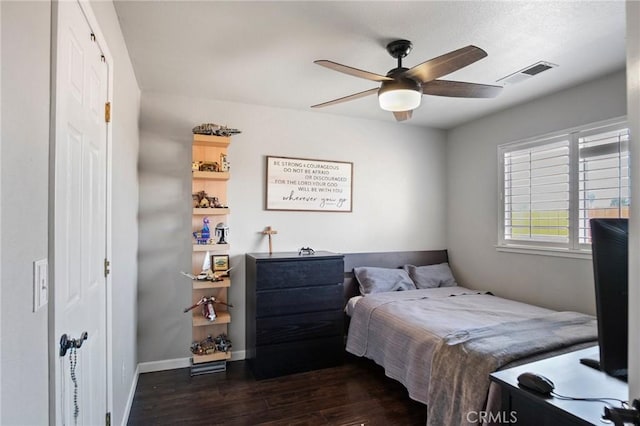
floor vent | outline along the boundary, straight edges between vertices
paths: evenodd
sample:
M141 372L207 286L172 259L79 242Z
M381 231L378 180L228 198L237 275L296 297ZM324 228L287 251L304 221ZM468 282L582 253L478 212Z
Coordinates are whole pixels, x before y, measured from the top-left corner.
M497 80L496 82L506 85L509 84L514 84L526 80L530 79L532 77L557 66L558 65L547 62L541 61L536 63L522 69Z

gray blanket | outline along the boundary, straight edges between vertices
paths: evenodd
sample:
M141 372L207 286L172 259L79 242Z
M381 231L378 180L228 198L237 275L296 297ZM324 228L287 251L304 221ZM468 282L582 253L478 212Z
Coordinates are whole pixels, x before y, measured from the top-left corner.
M410 397L431 407L431 397L455 400L464 390L456 389L450 393L441 395L430 394L430 388L446 391L448 378L433 369L432 362L435 352L445 337L454 335L461 330L478 329L496 327L506 323L518 322L551 315L554 311L481 293L461 287L431 289L375 294L360 299L353 309L347 341L347 351L356 355L369 358L384 367L386 375L400 382L407 388ZM486 381L481 389L475 389L481 399L486 399L489 380L488 374L499 367L481 375ZM474 373L474 367L464 368L465 363L451 363L444 371L459 369L468 373ZM438 414L429 417L430 424L441 426L458 423L436 422ZM596 328L592 327L592 340L596 339ZM472 393L474 389L466 389L466 393ZM432 370L437 378L432 380Z
M460 331L442 339L435 350L432 362L428 399L427 425L465 425L472 424L466 414L473 411L478 412L484 408L490 383L489 374L512 361L540 353L552 351L567 346L596 339L597 335L596 321L594 317L573 312L556 312L543 317Z

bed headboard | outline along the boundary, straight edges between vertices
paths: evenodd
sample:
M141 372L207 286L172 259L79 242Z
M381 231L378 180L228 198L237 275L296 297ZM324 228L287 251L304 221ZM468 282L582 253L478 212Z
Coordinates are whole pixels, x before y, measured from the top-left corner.
M345 305L349 298L360 294L358 283L353 274L353 268L364 266L390 268L397 268L407 264L422 266L448 262L447 249L443 250L419 251L393 252L361 253L350 253L344 254L344 287Z

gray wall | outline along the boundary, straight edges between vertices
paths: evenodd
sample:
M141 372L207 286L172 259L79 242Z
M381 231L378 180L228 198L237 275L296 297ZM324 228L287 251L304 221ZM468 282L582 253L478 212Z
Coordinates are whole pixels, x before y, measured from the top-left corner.
M49 129L50 52L51 4L45 1L23 2L1 1L2 57L2 106L0 190L2 215L1 266L1 333L11 344L2 346L1 367L2 410L0 424L15 425L48 424L48 389L47 344L48 308L32 314L32 261L47 257L47 232ZM115 61L115 84L113 120L113 278L114 342L113 349L114 369L113 374L114 394L112 422L121 424L137 361L135 355L135 329L137 225L137 166L139 91L111 2L96 2L93 7Z
M32 261L47 257L47 228L49 125L50 4L46 2L4 2L0 3L2 10L1 30L2 34L2 147L1 163L2 255L2 302L1 317L2 338L13 344L3 344L1 361L2 367L2 416L0 424L46 424L48 420L48 394L47 307L32 314Z
M234 305L229 329L236 356L242 357L244 348L244 253L268 251L267 241L260 231L270 225L280 232L274 236L274 251L296 251L303 246L340 252L436 249L445 247L444 133L405 124L385 123L319 113L170 96L145 92L142 96L140 162L140 203L138 353L140 362L188 358L191 339L190 316L181 312L191 302L190 282L177 273L191 268L190 173L192 127L203 122L215 122L239 128L243 133L233 137L228 153L231 166L231 177L228 188L231 214L228 218L230 229L232 280L229 298ZM348 161L354 162L353 213L282 212L264 210L265 155Z
M498 193L497 146L504 143L620 116L626 115L626 96L625 73L620 72L510 109L455 128L447 134L447 211L448 215L447 240L452 265L460 282L469 287L486 289L502 296L555 309L595 313L592 268L590 259L575 259L527 254L497 252L495 248L497 241Z

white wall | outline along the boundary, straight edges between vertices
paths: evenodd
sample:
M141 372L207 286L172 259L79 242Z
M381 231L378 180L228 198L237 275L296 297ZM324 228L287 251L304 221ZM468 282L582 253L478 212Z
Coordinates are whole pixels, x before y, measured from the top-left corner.
M111 184L112 190L112 242L111 275L112 319L113 340L111 345L113 369L111 376L113 387L112 424L121 424L126 409L137 364L136 348L137 294L138 208L138 165L140 92L112 1L95 0L90 3L111 52L114 64L112 71L115 79L112 103L112 156L113 172Z
M2 38L2 150L0 171L2 184L1 196L2 222L2 302L1 334L10 344L3 344L1 361L2 367L2 416L0 424L16 425L21 424L44 424L48 423L47 307L32 314L32 261L47 257L47 213L48 193L50 21L51 11L49 2L4 2L0 3L2 10L1 24Z
M428 130L405 124L384 123L308 111L299 111L146 93L142 96L140 162L140 204L138 354L141 362L188 357L191 340L190 316L181 311L191 303L190 283L177 272L190 269L191 195L190 174L192 127L203 122L214 122L240 128L243 133L233 137L228 153L231 166L231 177L228 188L231 214L228 218L230 230L232 281L229 298L234 305L229 330L236 354L244 350L244 252L267 252L267 239L260 232L268 225L279 231L274 237L274 251L296 251L303 246L339 252L439 249L445 247L444 132ZM264 210L265 155L271 155L354 162L353 213L285 212Z
M630 253L629 298L630 302L629 313L629 401L640 397L640 307L638 303L640 296L640 209L632 207L630 215ZM627 1L627 88L628 114L632 139L632 147L631 152L632 160L632 170L640 170L640 99L640 2ZM632 173L632 200L640 200L640 173Z
M498 195L497 146L504 143L620 116L626 115L626 89L624 72L620 72L489 116L453 129L447 134L447 240L452 266L460 282L466 286L491 290L498 295L555 309L580 311L595 314L592 265L590 260L498 252L494 249L497 242Z
M50 79L51 5L48 1L16 2L1 1L2 71L1 186L2 231L1 250L1 335L11 343L2 345L1 370L2 409L0 425L48 425L48 417L47 308L32 314L32 261L47 257L47 230ZM93 7L115 61L114 104L112 129L113 133L113 270L114 343L113 347L114 371L114 394L112 421L119 424L124 416L126 398L133 381L133 374L137 361L135 356L137 217L137 166L139 91L111 2L96 2Z

